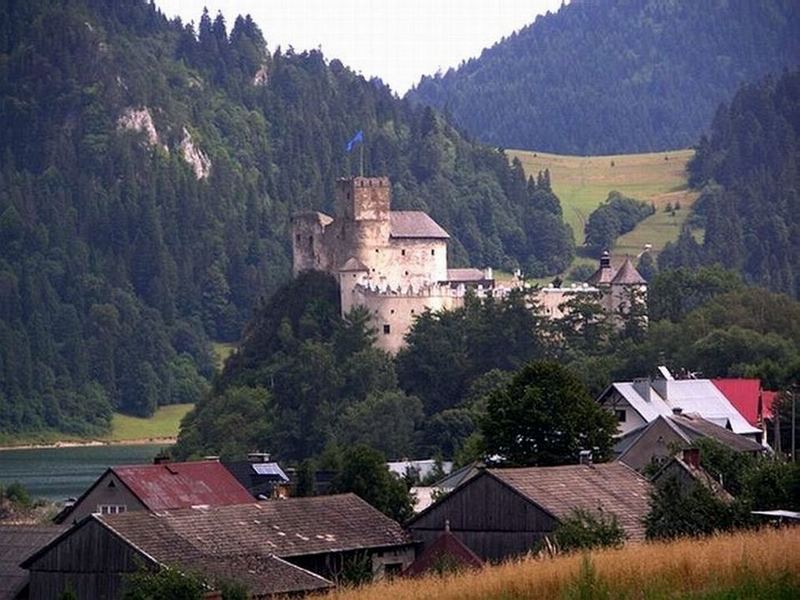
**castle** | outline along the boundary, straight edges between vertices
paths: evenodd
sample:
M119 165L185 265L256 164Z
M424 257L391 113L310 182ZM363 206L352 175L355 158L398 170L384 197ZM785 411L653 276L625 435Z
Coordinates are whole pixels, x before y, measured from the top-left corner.
M491 269L462 268L449 270L447 259L448 233L423 211L391 211L391 189L388 177L354 177L337 179L335 189L335 218L319 212L308 212L295 215L292 222L293 270L295 275L306 270L327 271L339 279L342 315L347 314L353 307L362 306L369 310L377 331L377 346L393 354L400 350L416 316L427 310L436 311L461 307L469 289L479 297L502 297L522 282L514 281L508 286L496 285ZM613 314L623 307L631 285L637 289L647 285L630 262L615 270L606 254L599 269L586 285L578 288L543 288L537 295L545 315L554 318L563 316L560 305L572 295L586 291L601 291L604 309Z
M337 277L340 287L342 313L346 314L355 306L364 306L371 312L377 331L377 346L391 353L396 353L403 345L405 336L417 315L428 309L435 311L462 306L467 288L472 288L480 295L505 292L504 288L496 287L490 269L448 269L447 254L448 233L423 211L391 211L391 189L388 177L355 177L336 180L335 218L316 211L299 214L293 218L293 274L310 269L326 271Z
M629 313L634 302L641 302L646 310L647 283L627 256L619 267L613 266L610 254L606 250L600 258L599 268L582 284L564 287L554 285L546 286L539 290L536 295L543 315L549 318L558 319L564 317L568 308L566 304L570 300L583 294L597 298L603 310L609 316L612 327L619 327L622 323L623 316ZM642 315L645 323L647 317Z

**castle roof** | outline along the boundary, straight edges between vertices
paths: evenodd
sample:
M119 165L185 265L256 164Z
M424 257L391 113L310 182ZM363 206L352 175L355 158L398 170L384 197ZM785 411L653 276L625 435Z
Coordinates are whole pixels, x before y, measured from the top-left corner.
M618 269L611 282L613 284L624 284L628 285L639 284L645 284L646 280L641 275L632 263L629 257L626 258L622 266Z
M586 280L586 283L592 286L606 284L610 284L616 273L615 269L610 264L607 266L602 266Z
M422 211L390 211L390 225L391 229L390 236L394 238L441 239L448 239L450 235L426 213Z

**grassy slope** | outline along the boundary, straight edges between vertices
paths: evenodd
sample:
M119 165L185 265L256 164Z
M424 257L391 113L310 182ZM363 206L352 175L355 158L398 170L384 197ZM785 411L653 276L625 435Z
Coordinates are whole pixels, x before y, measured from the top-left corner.
M112 429L109 435L102 439L112 441L136 440L154 438L172 438L177 436L181 420L193 406L192 404L180 404L160 407L152 417L146 418L141 418L115 413L112 420Z
M618 599L717 598L797 598L800 591L800 531L796 527L726 535L700 540L683 540L669 543L631 544L621 549L596 551L588 555L593 574L583 565L583 557L577 554L548 559L524 559L453 576L433 576L380 583L356 589L337 590L325 597L331 600L381 600L385 598L406 598L420 600L521 600L572 598Z
M645 154L582 157L557 155L531 151L508 150L507 155L520 158L527 174L535 176L540 170L549 169L554 192L560 197L566 221L572 227L579 245L583 242L583 227L588 216L607 196L610 191L616 190L626 195L655 204L657 212L643 222L633 231L619 238L613 252L619 254L638 255L646 243L652 244L652 252L658 253L669 241L676 239L697 195L687 190L685 167L694 150L684 150ZM680 202L681 208L674 217L663 211L666 204ZM576 263L596 263L593 259L579 258Z

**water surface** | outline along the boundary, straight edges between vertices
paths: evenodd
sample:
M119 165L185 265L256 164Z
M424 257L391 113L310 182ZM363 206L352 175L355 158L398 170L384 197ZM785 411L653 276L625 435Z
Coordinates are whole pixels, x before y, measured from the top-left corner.
M9 450L0 450L0 485L5 486L13 482L18 482L24 485L33 496L59 501L69 497L79 497L108 466L129 464L150 463L164 444L147 444L145 445L118 445Z

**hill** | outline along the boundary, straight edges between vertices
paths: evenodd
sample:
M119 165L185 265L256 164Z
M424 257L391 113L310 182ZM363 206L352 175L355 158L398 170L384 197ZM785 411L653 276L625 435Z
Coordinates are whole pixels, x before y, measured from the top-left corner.
M167 19L146 0L34 0L0 4L0 305L0 431L13 432L58 429L76 434L97 435L108 429L113 411L148 417L159 405L195 403L216 366L209 341L235 341L258 298L271 292L290 277L289 217L298 210L330 210L335 179L358 171L358 153L346 153L344 147L355 131L364 130L364 171L392 177L395 207L426 210L450 232L452 263L513 267L539 259L536 233L522 230L526 187L503 153L468 141L439 114L398 99L380 80L367 80L316 51L300 53L268 48L257 25L247 16L230 23L203 13L197 28Z
M704 2L649 0L572 1L556 13L538 17L534 23L494 45L477 57L442 75L426 77L407 95L412 101L444 109L463 128L482 141L507 148L520 148L579 155L641 152L690 147L707 127L718 104L729 97L740 84L800 64L800 14L794 0L715 0Z
M696 242L689 228L659 256L659 268L694 267L705 264L719 264L742 275L746 281L766 288L800 297L800 183L800 70L784 73L779 79L769 77L761 81L743 86L728 104L720 105L711 127L710 136L701 138L696 155L688 164L691 185L702 193L693 208L690 225L704 227L705 233L702 244Z
M560 199L565 221L571 226L578 244L583 244L585 223L592 211L614 190L654 205L657 212L637 225L635 229L619 238L613 250L618 254L638 255L647 243L656 256L668 242L676 240L698 194L688 187L687 164L694 154L693 149L656 153L603 156L571 156L519 150L507 150L509 156L520 160L527 175L534 175L547 169L551 177L553 191ZM594 259L576 258L578 264L595 264ZM673 213L664 210L668 204L674 207L677 203L681 208Z

